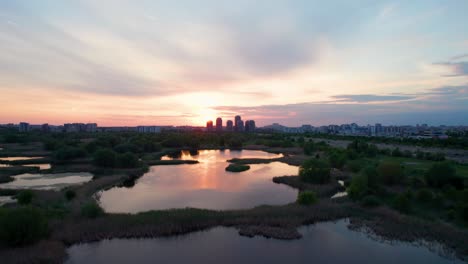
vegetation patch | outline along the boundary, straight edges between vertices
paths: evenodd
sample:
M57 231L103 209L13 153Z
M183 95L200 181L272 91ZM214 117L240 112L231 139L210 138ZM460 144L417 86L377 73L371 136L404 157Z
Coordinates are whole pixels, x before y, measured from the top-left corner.
M246 171L250 169L250 167L249 165L237 164L229 164L225 169L226 171L233 172L241 172Z

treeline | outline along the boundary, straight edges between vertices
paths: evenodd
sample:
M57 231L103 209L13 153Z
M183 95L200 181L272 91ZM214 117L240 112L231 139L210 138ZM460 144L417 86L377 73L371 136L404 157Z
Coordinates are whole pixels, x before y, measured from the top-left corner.
M437 139L433 138L429 139L402 138L378 137L349 136L328 134L320 134L306 133L303 137L314 138L326 139L335 140L348 140L352 141L357 140L364 141L370 143L377 143L398 144L425 147L455 148L458 149L468 149L468 134L459 134L449 133L449 138L445 139Z

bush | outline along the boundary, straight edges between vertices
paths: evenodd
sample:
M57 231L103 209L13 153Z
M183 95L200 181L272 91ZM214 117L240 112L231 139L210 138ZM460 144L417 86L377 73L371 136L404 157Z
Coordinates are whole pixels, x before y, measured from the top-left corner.
M334 168L342 169L346 162L346 155L343 153L334 151L334 152L331 153L328 160L329 160L331 166Z
M126 152L128 153L117 155L116 160L117 166L121 168L133 168L138 167L139 162L138 157L134 154L130 152Z
M302 181L311 183L322 184L327 183L330 179L330 172L331 168L327 162L317 159L311 159L306 161L300 166L299 171L299 176Z
M297 203L301 204L302 205L311 205L316 203L318 199L317 198L315 193L311 191L303 191L298 194Z
M399 148L396 148L392 151L391 155L394 157L402 157L403 155L403 154Z
M367 195L369 196L365 196L362 200L362 205L368 207L375 207L381 205L381 202L376 196L372 195Z
M422 189L418 191L416 195L417 200L424 203L428 203L432 201L434 197L433 193L430 190L426 189Z
M460 184L456 183L457 179L456 172L455 168L448 162L439 162L433 164L426 173L425 176L427 182L431 187L439 188L445 185L451 185L455 187Z
M69 201L70 201L76 197L76 194L74 190L67 190L65 193L65 198Z
M362 160L352 160L347 163L347 168L351 171L355 173L359 172L365 165L365 162Z
M393 202L393 207L397 210L403 213L409 213L411 209L411 205L410 200L407 194L400 194L396 196Z
M129 152L134 153L138 153L139 151L139 147L133 144L128 143L124 143L124 144L117 145L114 149L116 152L121 153L125 153Z
M90 201L82 206L81 209L81 215L88 218L95 218L104 214L104 212L102 208L94 201Z
M377 170L379 177L380 182L389 185L397 184L401 182L403 178L403 171L399 163L388 161L383 161L385 162L381 162L377 168Z
M63 161L68 160L85 157L86 156L86 152L84 149L77 147L73 147L67 146L61 148L54 153L54 156L56 160Z
M0 240L4 243L10 246L21 246L33 243L46 236L48 231L48 225L47 220L43 213L38 209L27 207L20 207L22 208L8 209L4 209L0 208Z
M305 143L303 149L304 149L304 153L305 155L309 155L309 156L313 154L316 150L316 146L315 146L314 142L310 141L310 142Z
M347 190L349 197L354 200L359 200L363 197L368 194L369 189L368 188L368 179L366 175L360 174L361 175L356 175L352 177L350 186Z
M33 198L34 198L34 193L30 190L25 190L18 193L16 197L19 204L24 205L29 204L31 203Z
M250 167L249 165L233 164L229 164L225 169L226 171L233 172L241 172L246 171L250 169Z
M98 149L94 154L93 160L94 162L97 166L108 167L114 167L116 163L116 153L113 151L109 149Z

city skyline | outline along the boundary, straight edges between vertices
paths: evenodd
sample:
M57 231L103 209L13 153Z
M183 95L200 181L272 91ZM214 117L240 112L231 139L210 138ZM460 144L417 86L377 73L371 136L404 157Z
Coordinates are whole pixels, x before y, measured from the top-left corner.
M206 122L220 117L225 121L238 114L256 121L258 127L280 122L286 126L342 124L346 123L410 125L426 123L432 125L468 125L468 38L467 19L468 2L460 0L440 1L336 1L332 2L314 1L208 1L201 5L196 1L181 1L176 3L119 1L15 1L7 0L0 2L0 123L17 123L21 122L59 124L71 122L95 122L103 126L170 125L204 126Z

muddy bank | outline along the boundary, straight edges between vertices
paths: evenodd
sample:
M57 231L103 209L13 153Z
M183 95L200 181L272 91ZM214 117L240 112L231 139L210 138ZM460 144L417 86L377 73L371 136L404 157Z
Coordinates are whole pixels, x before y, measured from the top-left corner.
M244 226L239 228L239 235L249 237L262 236L268 238L274 238L278 239L287 240L300 239L302 236L296 228L279 227L263 226Z

